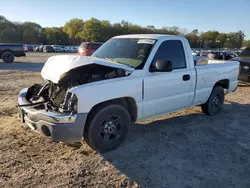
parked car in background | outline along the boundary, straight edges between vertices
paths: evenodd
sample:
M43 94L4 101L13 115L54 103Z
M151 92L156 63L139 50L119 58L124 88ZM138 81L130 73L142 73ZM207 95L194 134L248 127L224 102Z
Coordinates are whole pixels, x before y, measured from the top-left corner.
M239 80L247 82L250 82L250 46L248 47L241 52L238 57L235 57L230 60L232 60L239 61L240 63L240 67Z
M43 52L43 49L44 45L40 45L38 49L39 52Z
M36 46L34 51L37 52L39 52L39 46Z
M66 46L65 48L65 52L71 53L72 51L71 46Z
M24 52L28 52L28 46L27 45L23 45L24 49Z
M201 51L200 54L200 56L205 56L206 58L209 52L207 51Z
M90 56L101 46L102 46L103 43L97 42L85 42L81 43L81 44L78 49L78 54L85 56Z
M192 55L194 56L198 56L198 53L192 50Z
M105 152L115 149L123 142L126 137L132 122L139 121L198 105L204 113L213 116L218 114L222 109L225 95L236 90L238 84L239 62L235 61L230 62L214 60L206 65L195 65L188 40L181 36L161 35L144 35L128 35L115 37L109 40L90 57L72 55L56 56L50 57L43 67L41 75L47 82L43 84L36 84L21 91L18 98L19 110L21 122L25 123L32 129L55 141L72 142L79 142L83 136L86 142L94 149L101 152Z
M55 52L62 52L62 50L60 46L58 45L52 45L53 48Z
M25 52L25 48L23 44L12 44L4 43L0 43L0 60L1 58L4 62L9 63L15 62L14 61L15 57L21 57L26 55Z
M33 52L34 50L33 46L29 45L27 47L29 52Z
M231 51L222 51L224 52L220 52L219 57L219 59L225 60L229 60L233 58L238 56L235 52Z
M78 49L78 47L74 46L72 48L72 53L77 53Z
M60 46L61 50L61 52L66 52L66 47L64 46Z
M43 48L43 52L47 53L51 52L55 52L55 51L53 47L49 45L45 45Z

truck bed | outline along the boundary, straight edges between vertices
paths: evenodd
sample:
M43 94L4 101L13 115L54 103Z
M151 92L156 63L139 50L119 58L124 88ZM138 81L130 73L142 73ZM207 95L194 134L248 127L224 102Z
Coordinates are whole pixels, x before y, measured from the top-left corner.
M228 80L229 85L228 89L228 93L233 91L237 88L238 82L239 62L235 61L231 61L211 60L205 60L200 62L203 62L197 64L199 65L195 65L196 74L197 74L195 97L193 104L197 104L201 103L204 99L205 95L207 99L208 98L212 90L214 85L217 81L217 80L221 80L223 79Z

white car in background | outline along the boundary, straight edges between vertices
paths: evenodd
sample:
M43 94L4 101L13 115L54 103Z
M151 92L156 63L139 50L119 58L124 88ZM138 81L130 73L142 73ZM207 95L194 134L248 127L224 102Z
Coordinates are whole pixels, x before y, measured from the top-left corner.
M69 52L68 53L72 52L71 46L66 46L65 48L65 52Z
M28 52L28 46L27 45L23 45L24 49L24 52Z
M62 52L62 50L60 46L58 45L52 45L53 49L54 47L55 52Z

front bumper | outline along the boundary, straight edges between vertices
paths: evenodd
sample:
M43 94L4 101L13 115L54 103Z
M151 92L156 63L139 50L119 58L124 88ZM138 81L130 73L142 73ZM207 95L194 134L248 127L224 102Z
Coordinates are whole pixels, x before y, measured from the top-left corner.
M239 80L246 82L250 82L250 74L248 74L240 73L239 78Z
M42 134L50 138L55 141L70 142L76 142L80 141L83 135L87 114L82 114L80 113L72 115L51 112L44 110L37 110L32 107L28 106L19 107L19 115L21 122L26 124L28 126L33 130ZM28 88L24 88L19 94L18 99L18 103L20 106L25 104L29 104L25 97L27 92Z

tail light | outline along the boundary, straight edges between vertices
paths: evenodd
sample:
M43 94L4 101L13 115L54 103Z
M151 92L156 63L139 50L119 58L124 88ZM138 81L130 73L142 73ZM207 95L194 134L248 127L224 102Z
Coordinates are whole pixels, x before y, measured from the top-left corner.
M24 51L25 50L23 45L21 48L21 51Z

